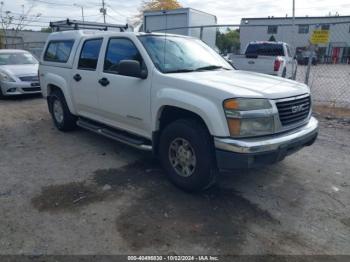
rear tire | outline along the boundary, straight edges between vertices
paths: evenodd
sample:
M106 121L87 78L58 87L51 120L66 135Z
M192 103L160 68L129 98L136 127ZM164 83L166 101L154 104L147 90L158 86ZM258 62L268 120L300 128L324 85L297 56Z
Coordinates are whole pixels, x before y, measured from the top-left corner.
M49 110L51 114L53 121L57 129L64 132L73 130L76 126L77 117L72 114L71 113L67 105L65 98L63 94L60 90L55 90L48 98L48 102Z
M159 152L161 162L168 175L169 179L177 186L185 191L194 192L205 190L215 183L216 173L217 173L215 163L213 142L206 127L200 122L195 119L181 119L167 125L161 134L160 141Z

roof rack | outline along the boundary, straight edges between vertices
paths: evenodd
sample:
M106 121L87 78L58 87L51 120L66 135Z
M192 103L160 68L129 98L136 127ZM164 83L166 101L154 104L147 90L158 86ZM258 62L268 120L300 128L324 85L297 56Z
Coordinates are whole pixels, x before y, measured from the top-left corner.
M120 29L121 33L128 29L128 24L110 24L91 22L86 22L75 20L65 19L67 20L63 20L54 22L50 22L50 26L55 32L62 31L74 30L87 29L93 30L108 31L109 29L116 28Z

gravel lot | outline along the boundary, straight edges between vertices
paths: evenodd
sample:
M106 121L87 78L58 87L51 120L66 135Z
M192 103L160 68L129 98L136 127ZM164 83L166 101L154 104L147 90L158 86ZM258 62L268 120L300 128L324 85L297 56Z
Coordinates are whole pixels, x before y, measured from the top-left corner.
M343 120L321 118L321 129L318 141L311 147L305 149L276 165L256 170L239 170L231 174L223 174L217 187L199 195L187 194L173 187L166 179L158 165L149 155L80 129L70 133L61 133L54 128L43 99L36 97L0 100L0 254L209 254L350 254L350 122Z

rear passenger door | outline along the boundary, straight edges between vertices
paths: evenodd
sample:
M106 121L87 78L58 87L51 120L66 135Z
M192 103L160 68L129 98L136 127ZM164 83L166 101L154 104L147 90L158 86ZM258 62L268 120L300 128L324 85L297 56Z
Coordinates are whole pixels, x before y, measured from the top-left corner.
M75 61L73 68L71 83L72 88L72 92L76 108L79 115L94 119L97 117L98 100L97 96L98 80L98 71L100 52L103 41L103 38L97 38L93 39L87 39L80 44L80 48L77 54L79 57Z

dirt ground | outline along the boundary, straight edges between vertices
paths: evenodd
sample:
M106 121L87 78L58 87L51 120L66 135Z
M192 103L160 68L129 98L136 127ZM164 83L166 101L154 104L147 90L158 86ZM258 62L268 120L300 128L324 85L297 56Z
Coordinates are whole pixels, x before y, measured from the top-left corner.
M254 170L238 170L229 174L221 174L219 185L207 192L197 195L184 193L170 184L157 163L148 155L81 129L68 133L61 133L54 128L48 113L45 101L39 97L0 100L0 254L171 254L350 254L350 122L348 118L340 119L318 116L321 122L319 140L311 147L306 148L276 165Z

